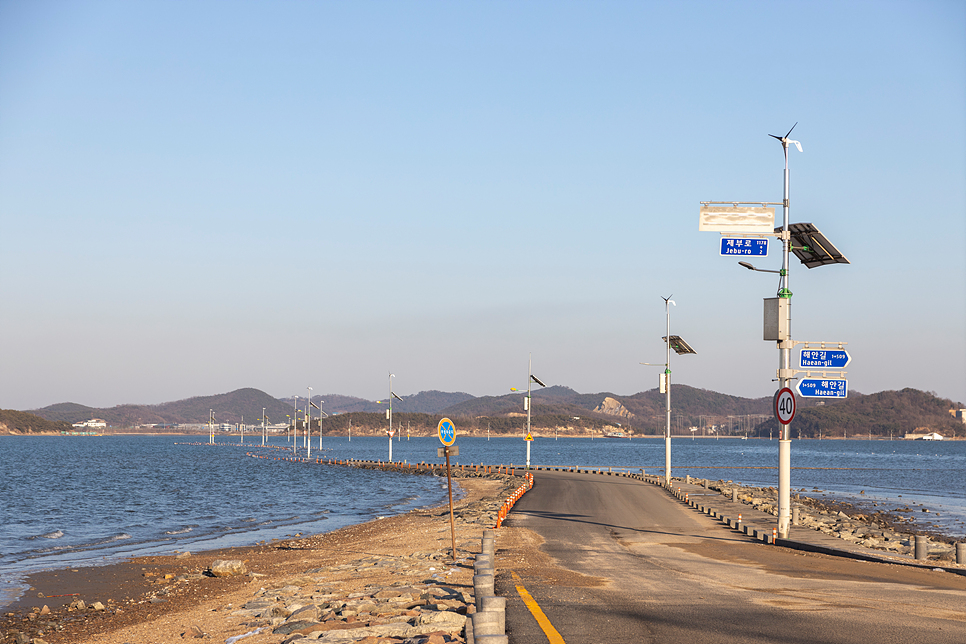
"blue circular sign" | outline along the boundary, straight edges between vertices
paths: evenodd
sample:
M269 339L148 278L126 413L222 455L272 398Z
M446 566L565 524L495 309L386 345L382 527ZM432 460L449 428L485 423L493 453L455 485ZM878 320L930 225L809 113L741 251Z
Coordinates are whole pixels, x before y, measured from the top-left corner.
M456 435L455 426L451 420L447 418L440 419L438 426L438 436L443 445L450 446L455 443Z

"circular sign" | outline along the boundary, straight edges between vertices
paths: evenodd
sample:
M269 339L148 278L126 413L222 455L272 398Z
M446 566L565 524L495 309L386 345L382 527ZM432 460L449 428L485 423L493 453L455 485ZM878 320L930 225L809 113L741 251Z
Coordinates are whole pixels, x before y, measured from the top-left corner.
M774 399L774 409L776 418L781 424L786 425L790 423L794 417L796 409L796 403L794 395L790 389L786 387L777 392Z
M442 444L446 446L450 446L454 444L456 439L456 433L455 426L451 420L447 418L444 418L439 421L438 428L438 436Z

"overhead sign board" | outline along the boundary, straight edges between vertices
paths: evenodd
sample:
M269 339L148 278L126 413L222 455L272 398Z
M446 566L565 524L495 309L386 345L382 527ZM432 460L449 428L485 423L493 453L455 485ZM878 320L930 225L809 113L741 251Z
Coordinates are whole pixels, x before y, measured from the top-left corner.
M721 240L720 255L741 256L767 256L768 246L768 239L734 238L723 237Z
M829 368L831 369L844 368L851 362L851 356L847 351L842 349L802 349L800 356L800 367L805 368Z
M442 445L449 446L453 445L456 439L456 433L455 426L451 420L447 418L442 418L438 424L438 435Z
M699 231L705 231L739 233L763 233L774 234L774 227L775 209L763 207L728 206L718 205L702 205L700 209L699 226Z
M797 386L798 392L802 397L825 398L847 398L847 380L843 379L828 379L806 378L799 381Z

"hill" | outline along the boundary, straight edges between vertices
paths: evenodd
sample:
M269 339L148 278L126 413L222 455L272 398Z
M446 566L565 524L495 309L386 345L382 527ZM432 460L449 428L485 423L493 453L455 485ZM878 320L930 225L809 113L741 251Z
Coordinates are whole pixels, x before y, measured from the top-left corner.
M70 423L48 420L33 414L20 411L0 409L0 433L46 433L68 431L74 430Z
M963 403L940 398L931 393L907 388L897 391L885 391L867 395L856 394L842 401L825 401L825 405L814 405L797 411L792 424L792 436L806 438L833 437L865 437L872 436L901 438L905 433L923 432L937 432L947 437L963 437L966 433L966 425L950 414L950 410L963 409ZM772 418L755 428L755 435L765 436L772 432L777 435L778 423Z
M168 424L207 423L211 409L217 423L227 422L236 423L245 418L248 423L254 424L261 421L263 407L269 422L285 422L287 417L293 413L292 407L260 390L252 388L245 388L224 394L196 397L153 405L121 405L110 408L94 408L74 403L62 403L31 411L36 415L51 421L79 422L95 417L104 419L112 427L131 427L148 424Z

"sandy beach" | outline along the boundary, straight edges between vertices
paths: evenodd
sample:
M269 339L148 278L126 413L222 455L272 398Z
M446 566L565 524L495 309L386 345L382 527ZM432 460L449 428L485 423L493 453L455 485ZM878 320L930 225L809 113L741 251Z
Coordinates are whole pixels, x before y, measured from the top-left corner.
M522 478L494 474L492 478L459 479L464 497L455 503L456 557L453 561L448 507L418 510L304 538L218 551L136 559L107 566L42 572L29 577L30 590L14 605L6 609L0 627L8 642L92 644L163 643L195 638L221 642L244 634L244 644L278 643L300 635L272 633L277 627L270 616L258 617L242 607L256 599L302 596L334 606L354 595L368 596L390 588L405 588L404 610L393 617L419 621L443 612L465 615L472 598L473 553L479 552L482 529L492 526L492 517L508 492L520 485ZM382 621L373 614L353 614L344 608L324 621L357 627ZM215 560L243 561L246 573L229 577L212 577L206 572ZM462 640L444 628L423 639L434 644ZM377 638L369 641L405 641L399 638Z

